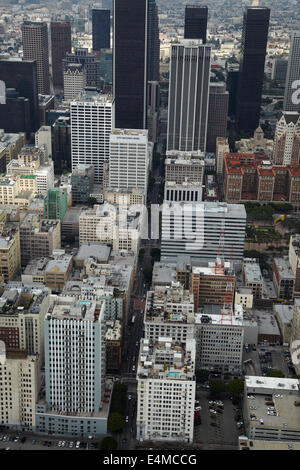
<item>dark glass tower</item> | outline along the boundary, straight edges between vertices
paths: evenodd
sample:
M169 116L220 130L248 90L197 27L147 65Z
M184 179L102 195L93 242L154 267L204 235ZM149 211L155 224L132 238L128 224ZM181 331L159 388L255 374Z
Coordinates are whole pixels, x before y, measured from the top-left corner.
M207 27L208 11L208 7L204 5L194 5L190 6L186 6L185 11L185 18L184 39L202 39L204 45L206 43Z
M147 87L147 39L148 33L147 22L148 0L114 0L114 42L113 85L115 101L115 128L143 129L146 128L146 109Z
M92 31L93 51L99 51L102 49L110 49L110 10L106 9L92 9Z
M155 0L148 0L148 60L148 64L147 81L159 81L159 71L160 49L159 30L158 11L157 6Z
M52 67L53 87L63 87L63 71L62 62L65 58L67 53L71 53L71 26L70 22L51 22L50 26L51 36Z
M19 96L29 100L30 115L29 120L29 128L31 132L36 132L40 126L39 106L38 95L37 61L7 60L0 60L0 80L5 81L6 89L13 88L18 92ZM29 132L27 128L25 132Z
M239 82L237 99L236 122L237 131L243 131L252 134L259 124L261 100L264 76L264 70L268 33L270 13L270 9L263 7L248 7L244 14L240 67Z

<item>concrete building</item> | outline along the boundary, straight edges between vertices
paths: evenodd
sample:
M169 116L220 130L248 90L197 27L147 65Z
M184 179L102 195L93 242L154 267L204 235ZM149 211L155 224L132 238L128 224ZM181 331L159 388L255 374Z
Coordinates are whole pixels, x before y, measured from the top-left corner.
M38 149L42 147L45 151L45 156L48 157L52 158L52 139L51 126L42 126L35 134L35 145Z
M226 138L227 128L227 120L229 100L229 93L226 89L226 83L216 82L218 83L210 83L209 90L208 122L207 123L207 132L206 151L209 152L216 153L216 144L217 138L221 137Z
M3 166L0 162L1 168L1 172L6 172L6 166L10 161L18 158L18 155L22 148L25 144L26 135L22 132L14 134L5 133L3 129L0 129L0 161L3 162Z
M229 153L230 149L229 148L228 139L227 139L223 137L217 137L216 142L216 157L217 175L220 176L223 174L223 170L224 154Z
M297 86L295 88L295 81L297 85L297 80L299 80L300 72L300 62L299 58L300 44L300 32L293 32L291 35L290 52L289 56L287 73L286 77L284 98L283 109L285 111L293 111L300 112L300 103L298 102L297 95L295 96L297 90Z
M121 349L122 341L122 325L119 319L114 321L108 321L106 324L107 328L106 335L106 368L111 371L114 370L116 371L120 369L121 365L122 353Z
M98 183L103 183L103 163L109 160L110 152L110 136L111 132L114 127L114 100L111 96L98 93L95 89L86 89L77 99L71 102L71 147L72 169L76 168L80 164L93 165L95 182Z
M295 277L291 268L287 257L283 257L279 258L274 258L272 268L273 266L273 281L276 291L278 299L290 300L294 300Z
M202 186L201 182L192 182L184 181L183 183L179 184L170 181L166 181L165 186L164 201L167 202L200 202L202 201Z
M240 305L242 305L244 309L252 309L253 305L253 294L252 287L238 287L235 292L235 304Z
M75 48L74 53L67 53L66 57L63 61L63 68L70 63L81 64L85 70L86 74L86 87L93 87L100 88L101 83L100 76L100 62L94 53L89 53L88 48Z
M264 132L260 126L255 130L252 138L244 138L239 140L235 142L235 148L238 153L243 154L247 154L251 153L265 155L270 159L271 159L273 155L274 141L271 139L266 139L264 136Z
M141 205L145 204L146 197L140 189L124 190L115 191L108 188L103 190L103 199L104 201L114 205Z
M21 258L21 263L24 268L31 260L36 258L52 256L53 250L60 249L61 245L61 225L59 220L53 220L43 219L39 214L33 213L28 213L25 217L20 225L20 236Z
M282 339L282 343L290 343L291 339L292 331L292 325L294 309L294 306L291 305L275 304L273 306L273 311L279 327Z
M274 143L274 164L286 166L293 164L298 164L300 159L300 114L296 112L284 112L277 123L276 127Z
M5 282L12 280L19 274L21 265L20 246L20 233L17 227L17 225L1 223L0 231L0 274Z
M161 261L168 262L176 262L177 257L181 254L189 255L192 262L198 261L214 261L218 255L219 249L221 232L225 227L224 246L224 259L231 259L235 262L241 262L243 256L246 220L246 213L243 205L233 205L217 202L183 203L163 203L162 214Z
M252 288L253 299L261 299L263 292L263 280L261 270L257 259L253 258L244 258L242 266L242 270L243 282L244 286Z
M44 217L48 219L62 220L64 218L67 208L67 192L65 189L56 188L52 189L48 189L46 197L44 201Z
M63 70L63 76L64 98L66 101L70 101L74 100L83 92L86 85L86 73L85 69L83 65L79 63L65 63Z
M190 443L193 442L195 386L195 342L191 339L185 344L173 341L169 338L161 338L157 343L147 339L141 341L137 372L138 387L137 420L137 440L179 441Z
M87 203L89 197L92 192L94 184L94 167L85 165L78 165L73 171L71 176L72 192L72 204L81 203Z
M150 166L152 159L152 153L153 147L148 144L148 130L113 129L110 136L109 174L109 188L115 190L127 190L139 189L146 197L147 191Z
M189 152L167 151L166 155L165 164L165 182L170 181L175 183L180 184L186 181L193 182L197 182L202 185L203 178L204 172L204 154L201 152Z
M50 288L54 292L61 292L63 289L69 277L73 263L73 255L63 254L61 255L54 255L54 259L50 260L46 265L44 273L45 285Z
M289 251L289 264L295 277L295 288L294 293L295 297L299 297L300 295L300 235L298 234L293 234L290 236Z
M71 23L68 21L64 22L60 21L58 22L51 22L50 25L51 42L52 64L52 70L53 86L62 89L63 85L63 64L62 62L65 58L67 53L70 53L72 48L71 37Z
M171 44L170 61L169 98L167 140L167 150L194 151L200 150L206 152L207 125L209 96L209 81L211 54L211 47L203 44L201 40L192 40L184 39L177 44L175 43Z
M289 442L298 442L300 439L300 409L296 404L299 400L299 380L287 378L276 378L256 376L245 376L245 383L244 414L245 425L245 429L247 437L254 440L273 440ZM251 410L255 400L255 410ZM271 403L272 403L272 410L268 409ZM251 399L253 395L255 399Z

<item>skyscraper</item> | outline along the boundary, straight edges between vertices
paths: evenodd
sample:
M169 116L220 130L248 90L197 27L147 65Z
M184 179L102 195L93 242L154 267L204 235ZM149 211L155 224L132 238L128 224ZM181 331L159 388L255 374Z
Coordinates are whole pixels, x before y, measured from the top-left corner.
M70 22L51 22L50 26L51 36L52 67L53 86L63 88L63 67L62 60L65 59L67 51L69 54L71 51L71 26Z
M198 150L205 151L206 147L207 122L208 108L211 47L204 45L198 40L183 40L178 44L171 44L171 51L170 77L169 88L169 101L168 118L167 141L167 150L196 151Z
M159 72L160 50L159 30L158 11L157 6L155 0L148 0L148 54L148 64L147 81L159 81Z
M93 48L92 46L93 51L99 51L102 49L110 49L110 10L106 9L92 9L92 34Z
M39 104L38 97L37 63L32 60L0 60L0 80L3 80L6 86L6 90L13 87L18 93L20 97L28 98L28 103L30 114L29 118L27 121L26 132L35 132L40 126ZM7 125L15 125L17 124L8 122ZM6 120L8 119L8 115L6 115Z
M216 141L218 137L226 137L229 94L226 90L226 84L222 82L220 83L210 83L209 96L208 121L207 130L207 140L206 151L216 153Z
M64 67L69 64L72 63L82 64L85 70L86 74L86 84L87 86L100 88L101 81L100 78L100 62L97 58L95 54L89 53L87 48L76 48L74 53L67 53L66 57L63 61L63 65Z
M256 6L257 7L248 7L244 13L244 17L241 52L240 71L237 101L236 124L238 131L242 130L252 134L259 124L261 100L264 76L264 70L268 33L270 13L270 9Z
M35 22L25 21L21 28L22 32L23 54L25 60L36 60L37 64L38 93L47 95L50 94L49 65L48 31L46 22Z
M147 43L148 29L147 25L148 5L148 0L114 0L114 39L113 92L115 99L116 128L138 129L142 129L146 127L146 109L147 87Z
M299 99L293 98L293 95L298 88L299 90L299 83L297 86L296 81L300 79L300 32L294 32L291 36L291 41L290 50L286 80L285 89L283 109L286 111L295 111L300 112L300 106Z
M277 123L274 141L274 151L273 160L276 165L285 165L298 164L300 156L300 114L294 111L290 111L288 112L283 112L281 117Z
M208 7L203 5L194 5L190 6L186 6L185 11L185 18L184 39L202 39L204 45L206 43L207 25L208 11Z

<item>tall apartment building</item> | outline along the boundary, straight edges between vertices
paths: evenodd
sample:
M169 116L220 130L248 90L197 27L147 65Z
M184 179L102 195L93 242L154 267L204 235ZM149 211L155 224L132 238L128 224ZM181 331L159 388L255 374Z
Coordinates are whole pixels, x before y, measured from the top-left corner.
M226 138L227 125L227 121L229 98L229 94L226 90L226 83L211 83L209 89L209 102L208 113L207 134L206 151L209 152L216 153L216 142L218 137Z
M20 431L35 431L35 406L38 396L40 383L39 372L39 367L37 363L37 357L29 355L24 351L19 350L17 351L8 351L1 357L0 366L0 373L1 377L0 386L0 425Z
M183 288L179 282L170 282L169 286L156 286L147 293L144 318L145 338L156 343L162 337L169 338L173 341L184 342L194 338L194 299L193 294Z
M93 189L94 181L94 170L93 166L79 165L73 171L71 176L72 192L72 203L87 203L89 197Z
M276 127L274 143L274 155L273 160L276 165L282 165L286 166L292 164L298 164L300 159L300 115L298 112L286 111L288 112L283 112L281 117L277 123Z
M167 262L176 262L178 256L184 254L190 256L191 262L200 261L213 261L218 257L221 231L225 228L224 245L224 259L231 259L235 262L240 262L243 256L246 221L246 213L243 205L222 203L218 202L199 202L183 203L174 202L163 204L162 215L161 256L161 260Z
M28 100L29 112L28 124L29 128L29 132L35 132L40 126L39 106L38 93L38 86L37 63L34 59L32 60L0 60L0 80L5 81L6 89L13 88L18 92L20 97ZM8 116L5 116L7 123Z
M189 5L185 7L185 16L184 39L201 39L204 45L206 43L207 27L208 11L208 7L205 5Z
M242 38L242 42L239 81L237 99L236 124L238 130L252 133L257 128L259 124L261 100L264 76L264 69L269 25L270 9L259 6L246 7L244 15Z
M204 174L204 169L205 165L204 160L204 154L200 151L194 152L172 151L167 151L166 155L165 164L165 181L173 182L177 184L181 184L186 181L191 182L196 182L202 185Z
M221 177L223 173L224 155L230 151L228 141L229 140L223 137L217 137L216 144L216 157L217 175Z
M170 63L169 98L168 117L167 142L167 150L194 151L200 150L206 152L207 123L209 96L209 81L211 54L211 47L202 44L201 40L183 40L178 44L171 44Z
M92 9L92 42L93 40L92 49L94 51L99 51L102 49L110 49L110 9Z
M274 165L264 156L253 154L227 154L224 158L224 188L225 200L230 203L245 201L257 201L263 204L271 202L280 202L285 201L298 206L300 199L300 165L278 166Z
M299 88L297 81L299 81L300 71L300 32L293 32L291 35L290 51L286 78L284 99L283 108L284 111L293 111L300 112L300 105L299 98L296 93Z
M299 234L295 234L290 236L289 251L289 263L292 270L293 274L295 277L295 289L294 293L295 297L299 297L300 295L300 236Z
M185 343L171 342L171 338L160 338L160 342L153 342L147 339L141 341L137 372L138 385L137 390L138 397L137 410L137 432L136 436L138 440L184 441L190 444L193 440L194 416L195 382L194 376L195 370L195 342L191 339Z
M36 60L37 64L37 72L38 90L39 94L50 95L49 63L48 30L47 23L43 22L40 23L36 22L25 21L21 28L22 32L23 54L25 60Z
M65 58L67 53L71 53L72 46L71 41L71 22L50 22L51 43L52 63L52 74L53 84L54 88L58 87L59 88L63 88L63 64L62 62Z
M20 235L19 231L17 227L11 224L7 224L1 223L0 242L0 274L5 282L12 280L19 274L21 265L20 246Z
M86 86L86 74L85 69L83 65L79 63L70 63L64 65L63 72L64 99L70 101L76 99L81 92L82 92Z
M95 87L100 88L101 83L100 76L100 62L97 58L95 54L89 53L87 48L76 48L74 53L67 53L66 57L63 61L63 67L71 63L81 64L85 70L86 74L86 85L89 87Z
M28 213L25 217L20 225L20 236L21 258L21 265L25 267L33 259L41 257L47 257L53 254L53 250L61 249L61 225L59 220L48 220L42 219L39 215L32 213Z
M107 433L107 397L105 391L105 372L106 368L105 349L105 333L104 302L75 302L58 296L46 314L45 326L45 401L38 402L36 410L37 431L44 433L72 435L85 435L90 434L98 437Z
M109 188L116 190L128 190L139 189L146 197L147 193L151 156L152 147L148 143L148 130L113 129L111 133L110 138L109 174Z
M113 95L115 99L116 113L116 127L128 129L146 129L147 83L147 53L148 25L147 21L148 5L148 0L114 0L114 38L113 42L114 46L113 57Z
M79 164L94 165L94 181L101 184L103 180L103 163L109 160L110 144L110 134L114 126L114 99L108 95L102 95L93 90L85 90L76 100L71 102L71 148L72 170Z
M62 220L66 212L67 208L67 189L56 188L52 189L48 189L46 197L44 201L44 218L49 219Z
M233 305L235 285L235 274L230 262L223 262L218 257L217 260L213 262L209 262L205 265L201 266L193 266L191 276L191 291L194 296L194 303L195 311L198 312L200 308L210 304L223 306L225 302L226 296L231 295L231 303Z

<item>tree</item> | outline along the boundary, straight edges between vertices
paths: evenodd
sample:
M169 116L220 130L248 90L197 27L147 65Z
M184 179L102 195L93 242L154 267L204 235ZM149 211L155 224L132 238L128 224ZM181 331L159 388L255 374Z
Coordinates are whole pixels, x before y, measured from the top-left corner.
M211 394L215 396L217 396L221 394L225 391L225 383L221 380L216 379L212 379L209 383L210 391Z
M204 369L199 369L198 371L197 369L195 373L196 377L196 381L202 383L208 380L209 378L210 372L208 370Z
M111 413L108 420L108 427L109 431L114 432L119 432L123 429L124 425L124 418L120 413L114 412L115 413Z
M268 371L267 374L268 377L285 378L285 376L283 372L279 370L273 369L272 369Z
M243 393L244 389L244 381L241 379L231 379L227 384L226 389L229 395L234 396L239 396Z
M97 199L93 197L89 197L87 201L87 204L91 207L92 207L96 204L98 203Z
M116 450L117 448L117 441L111 436L107 436L102 440L101 445L101 450Z

